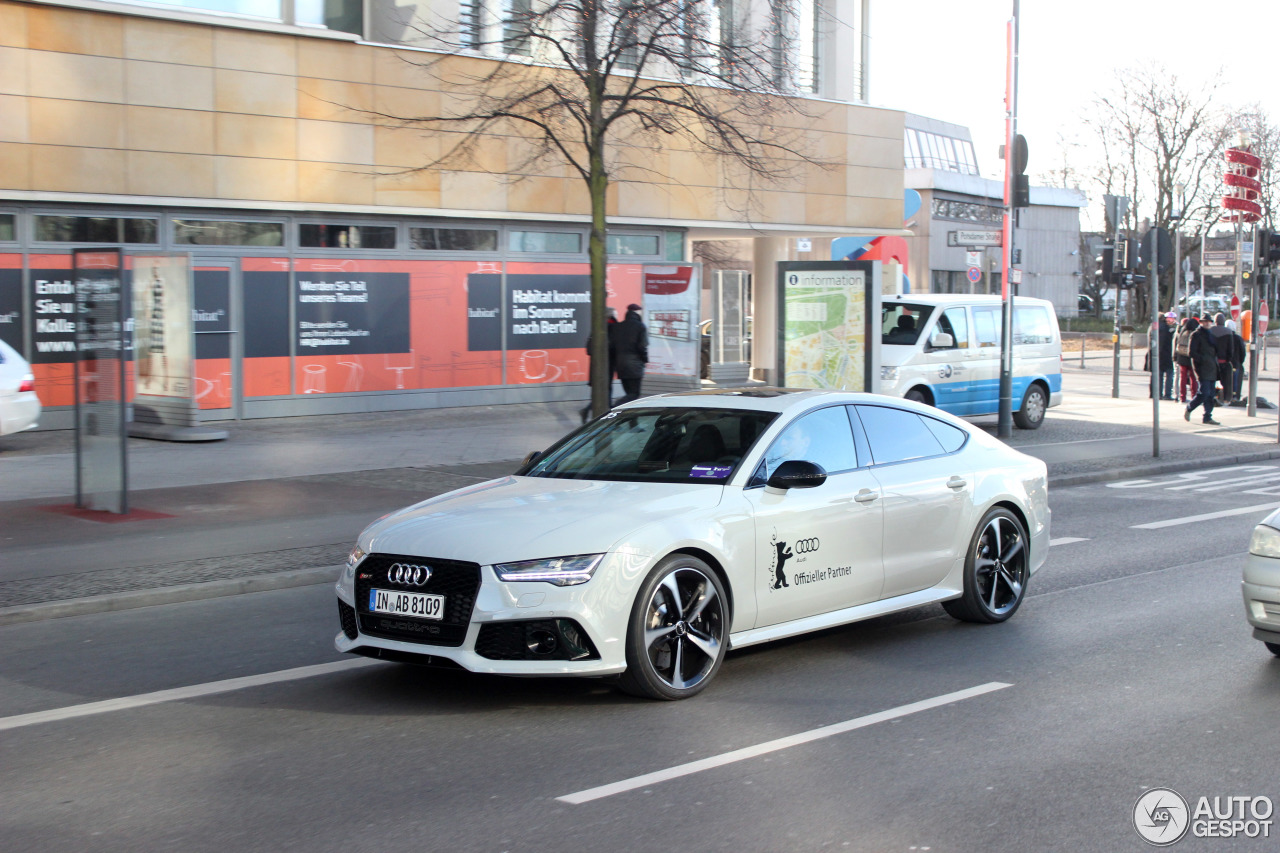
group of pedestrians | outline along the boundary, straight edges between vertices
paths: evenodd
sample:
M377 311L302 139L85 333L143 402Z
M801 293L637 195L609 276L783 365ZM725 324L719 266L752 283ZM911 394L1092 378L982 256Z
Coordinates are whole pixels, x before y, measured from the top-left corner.
M1172 372L1175 362L1178 368L1178 400L1185 403L1184 420L1189 420L1196 408L1202 408L1202 423L1219 425L1212 415L1218 397L1217 386L1222 386L1222 399L1227 403L1239 399L1246 349L1242 337L1229 326L1223 313L1216 314L1211 325L1194 317L1185 318L1175 334L1176 314L1168 312L1161 323L1159 344L1161 399L1173 400Z

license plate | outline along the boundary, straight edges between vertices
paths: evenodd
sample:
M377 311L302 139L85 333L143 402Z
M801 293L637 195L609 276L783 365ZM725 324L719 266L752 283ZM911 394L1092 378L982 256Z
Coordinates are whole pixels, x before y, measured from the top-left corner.
M416 593L389 590L371 589L369 593L369 612L376 613L403 616L434 620L442 620L445 597L440 595Z

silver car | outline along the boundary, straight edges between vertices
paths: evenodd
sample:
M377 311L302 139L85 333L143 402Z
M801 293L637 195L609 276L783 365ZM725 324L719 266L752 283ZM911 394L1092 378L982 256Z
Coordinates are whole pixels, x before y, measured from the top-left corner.
M1242 588L1247 620L1253 627L1253 636L1262 641L1273 654L1280 656L1280 509L1277 509L1254 529L1243 574Z

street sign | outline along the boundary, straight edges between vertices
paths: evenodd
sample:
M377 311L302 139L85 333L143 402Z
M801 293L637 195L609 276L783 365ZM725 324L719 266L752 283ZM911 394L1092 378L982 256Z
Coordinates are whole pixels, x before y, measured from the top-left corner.
M811 239L803 238L799 238L797 241L797 252L808 252L812 251L812 243Z
M981 268L974 266L976 267L970 267L967 272L967 278L972 283L977 283L981 279L982 273Z
M1265 300L1260 303L1258 317L1258 329L1259 335L1265 334L1268 325L1269 315L1267 302Z
M998 247L1002 245L1002 232L998 230L994 231L977 230L948 231L948 247Z
M1240 300L1238 295L1233 294L1230 301L1230 311L1231 319L1238 322L1240 317L1241 305Z
M1010 281L1014 284L1020 284L1022 281L1022 269L1015 268L1010 270Z
M982 262L982 253L978 251L968 251L966 254L966 265L969 267L980 267Z

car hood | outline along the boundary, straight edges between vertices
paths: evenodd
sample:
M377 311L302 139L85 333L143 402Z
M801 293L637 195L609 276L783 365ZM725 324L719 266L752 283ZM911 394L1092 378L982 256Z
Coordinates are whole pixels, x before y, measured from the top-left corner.
M651 523L694 511L714 508L721 499L724 487L717 484L667 484L538 478L510 476L451 492L390 514L368 527L359 540L367 552L463 560L483 564L608 551L629 533Z
M880 355L880 362L882 366L901 366L906 363L916 355L918 351L917 345L904 345L882 344Z

